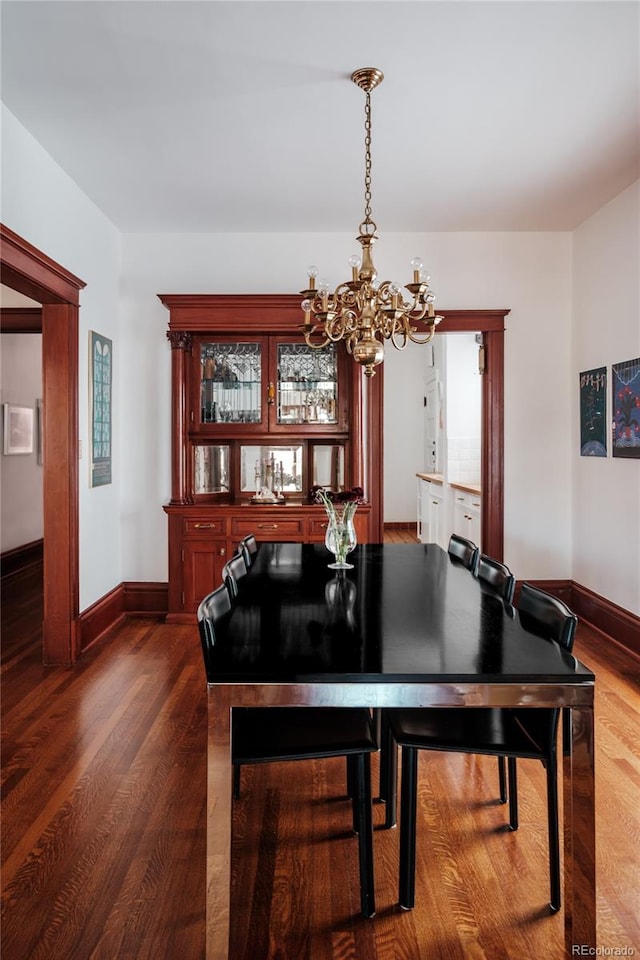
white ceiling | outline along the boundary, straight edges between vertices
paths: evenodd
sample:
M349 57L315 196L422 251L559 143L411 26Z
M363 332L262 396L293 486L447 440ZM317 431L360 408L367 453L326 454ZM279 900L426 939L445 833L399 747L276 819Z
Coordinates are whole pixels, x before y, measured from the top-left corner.
M204 0L41 2L2 2L2 101L117 227L126 232L278 231L356 231L364 210L364 94L348 79L355 68L374 65L385 72L385 81L373 94L373 215L381 231L571 230L639 176L639 6L637 2L436 0L432 2L305 0Z

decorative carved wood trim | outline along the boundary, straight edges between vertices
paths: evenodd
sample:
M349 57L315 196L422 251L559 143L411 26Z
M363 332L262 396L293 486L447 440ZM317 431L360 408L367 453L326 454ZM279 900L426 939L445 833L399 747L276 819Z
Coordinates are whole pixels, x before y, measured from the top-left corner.
M640 617L588 589L572 580L528 580L535 586L563 600L581 620L588 622L590 626L602 633L613 643L622 648L628 653L640 660ZM513 604L517 606L521 583L517 581Z
M37 334L42 334L42 311L40 307L34 308L29 307L25 308L0 308L0 333Z
M578 617L588 622L627 652L640 659L640 617L602 597L585 587L573 582L571 586L571 596L570 605Z
M39 539L5 551L0 554L0 576L4 578L24 571L30 567L42 562L43 556L43 540Z
M78 336L79 292L86 284L0 223L0 262L3 283L42 304L42 340L45 456L43 470L44 512L44 588L43 661L48 664L69 664L76 660L80 650L77 632L79 603L78 514Z
M79 649L83 652L98 641L110 630L114 628L125 619L124 606L124 596L123 585L120 584L85 610L78 618L78 641Z
M164 582L123 582L123 602L124 612L128 615L156 617L164 616L168 610L168 584Z
M371 542L382 542L384 535L384 435L384 362L374 376L368 379L368 419L369 433L367 447L367 471L371 493L370 498L372 506L370 536ZM362 371L357 372L363 381L367 379Z
M496 331L483 331L485 348L485 369L482 378L481 477L482 502L481 523L481 540L483 552L502 562L504 547L504 332Z
M294 333L303 318L300 306L300 295L290 294L163 294L158 294L159 299L170 311L170 330L182 329L202 333L221 331L227 332L237 323L244 333Z
M0 224L1 265L0 276L2 283L40 303L62 303L79 304L79 290L84 288L86 284L3 224Z
M47 663L74 663L80 652L74 633L79 607L78 486L78 308L71 304L48 304L43 309L43 362L44 458L43 483L44 509L44 579L45 585L43 634L44 656Z
M166 333L171 345L172 419L171 441L172 445L171 503L184 504L190 502L188 478L188 465L186 459L187 437L189 428L188 419L188 398L189 384L188 365L191 352L192 338L189 332L170 330Z
M534 580L528 579L527 582L533 586L550 594L561 600L570 607L572 606L572 580L553 580L549 579L541 580ZM520 591L523 581L516 581L514 596L514 606L518 606Z
M127 616L146 617L164 617L168 609L168 585L164 582L123 582L114 588L79 615L79 645L83 652L102 638L111 630L115 629Z

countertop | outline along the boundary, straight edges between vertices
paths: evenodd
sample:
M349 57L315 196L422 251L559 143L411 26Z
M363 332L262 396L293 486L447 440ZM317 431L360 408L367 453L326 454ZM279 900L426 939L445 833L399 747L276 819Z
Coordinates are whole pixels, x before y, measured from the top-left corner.
M421 479L439 484L443 484L444 480L442 474L434 473L417 473L416 476Z
M455 482L450 481L448 485L453 488L474 495L481 496L481 486L478 484ZM438 484L443 485L444 481L443 475L438 473L425 473L419 472L415 475L421 479Z
M480 485L456 482L450 482L450 486L455 489L468 493L479 496L481 496L481 489Z

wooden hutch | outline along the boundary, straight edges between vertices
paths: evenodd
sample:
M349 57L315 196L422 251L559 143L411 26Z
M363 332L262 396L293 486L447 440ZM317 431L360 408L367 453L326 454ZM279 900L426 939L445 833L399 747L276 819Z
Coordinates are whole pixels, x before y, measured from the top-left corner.
M319 350L308 348L298 328L302 321L299 295L158 295L170 313L168 336L172 352L172 452L171 501L164 506L169 526L169 621L192 621L200 600L221 581L221 569L243 536L253 532L259 540L311 542L324 540L327 519L323 508L309 501L309 489L316 484L335 490L363 487L368 503L359 507L355 519L359 542L382 541L382 373L368 380L340 342Z

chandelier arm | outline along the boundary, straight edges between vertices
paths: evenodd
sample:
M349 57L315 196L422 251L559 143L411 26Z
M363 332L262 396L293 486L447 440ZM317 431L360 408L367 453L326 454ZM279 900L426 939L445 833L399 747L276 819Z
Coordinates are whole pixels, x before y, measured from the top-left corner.
M425 331L424 333L420 333L409 328L408 331L408 338L413 342L417 344L426 344L432 340L436 331L436 325L431 323L429 331Z
M306 344L312 349L322 349L329 344L330 340L326 335L320 344L312 342L311 337L319 333L319 329L317 325L314 325L310 331L304 330L303 333Z

